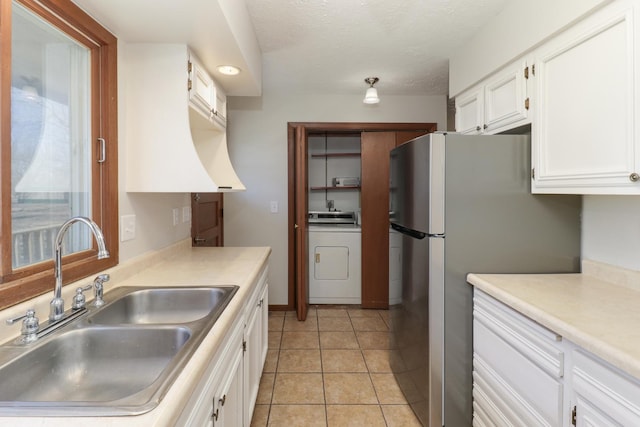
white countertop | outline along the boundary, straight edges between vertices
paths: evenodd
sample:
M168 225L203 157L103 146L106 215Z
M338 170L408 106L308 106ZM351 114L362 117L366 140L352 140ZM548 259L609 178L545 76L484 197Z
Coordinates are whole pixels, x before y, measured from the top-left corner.
M160 255L160 260L148 256L107 271L113 277L106 287L105 301L108 300L108 290L121 286L152 285L156 286L193 285L238 285L239 289L159 404L153 411L137 416L95 417L0 417L0 425L23 426L63 427L76 426L173 426L182 409L200 380L212 356L220 346L225 334L249 297L257 281L259 273L266 264L271 251L268 247L252 248L192 248L182 243ZM27 305L47 305L52 296L47 294L31 301L6 310L0 314L8 317L13 312L22 312ZM16 334L12 337L7 337L7 329L0 330L0 339L12 339L19 334L19 328L8 329ZM76 285L65 286L65 293L70 295ZM66 301L72 301L69 297L65 296Z
M635 377L640 378L640 290L631 286L625 286L588 274L469 274L467 278L469 283L556 333L591 352Z

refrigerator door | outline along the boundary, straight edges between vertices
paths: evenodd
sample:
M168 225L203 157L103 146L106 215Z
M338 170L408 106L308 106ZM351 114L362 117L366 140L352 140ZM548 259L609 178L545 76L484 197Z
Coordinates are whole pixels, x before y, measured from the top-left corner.
M429 379L429 297L428 293L429 277L429 242L433 239L425 238L419 239L406 234L402 234L402 304L391 308L390 337L391 345L396 351L390 353L390 363L396 379L408 402L423 425L429 425L429 398L431 385Z
M445 303L445 239L440 237L430 237L429 242L429 250L430 254L428 275L429 279L428 311L429 353L428 363L429 367L429 421L428 426L444 426L444 389L445 337L444 321L445 315L444 311Z
M427 234L444 234L444 144L445 136L441 134L429 134L404 143L391 151L390 160L390 221L396 230L407 233L417 232L416 237L420 237L420 233Z

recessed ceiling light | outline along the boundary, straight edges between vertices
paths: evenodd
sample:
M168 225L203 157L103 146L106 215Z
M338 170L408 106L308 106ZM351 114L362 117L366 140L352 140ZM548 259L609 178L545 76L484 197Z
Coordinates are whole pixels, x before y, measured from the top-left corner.
M237 75L239 74L241 70L237 67L230 65L221 65L217 67L217 70L221 73L225 75L231 75L229 76Z

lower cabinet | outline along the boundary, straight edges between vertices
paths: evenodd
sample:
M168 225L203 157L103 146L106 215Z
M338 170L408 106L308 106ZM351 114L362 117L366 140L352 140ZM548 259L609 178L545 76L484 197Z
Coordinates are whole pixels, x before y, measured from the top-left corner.
M640 381L503 304L475 288L474 297L473 422L474 426L605 426L640 426Z
M640 426L640 380L631 377L617 368L589 353L577 347L572 354L572 369L571 374L572 394L571 399L575 408L575 425L580 426Z
M239 318L234 324L222 349L215 356L206 371L201 382L194 392L191 399L184 409L177 425L194 426L243 426L243 384L242 380L243 348L243 334L244 322Z
M244 403L243 410L246 422L244 426L249 426L255 405L259 388L260 380L262 373L266 356L266 352L268 345L267 338L268 309L266 275L265 270L265 280L261 280L262 285L258 287L250 299L245 312L244 344L245 352L243 369L244 385Z
M219 427L223 426L232 427L250 426L268 346L268 301L267 268L261 274L256 288L225 337L219 351L211 356L211 361L190 400L185 407L176 425Z
M512 310L501 303L483 293L476 291L474 298L474 391L474 425L498 425L557 426L562 425L563 411L563 401L564 351L559 345L560 337Z

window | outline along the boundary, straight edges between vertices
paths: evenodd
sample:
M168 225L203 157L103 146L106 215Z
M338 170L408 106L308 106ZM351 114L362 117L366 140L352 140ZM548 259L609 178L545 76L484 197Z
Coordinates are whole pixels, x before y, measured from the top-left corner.
M0 0L0 52L3 66L0 72L0 110L1 114L0 183L2 188L0 236L0 309L53 289L53 244L58 228L68 218L79 215L90 217L102 228L111 257L98 261L92 236L86 227L72 226L64 241L64 280L68 282L97 273L118 262L117 211L116 39L68 0Z

